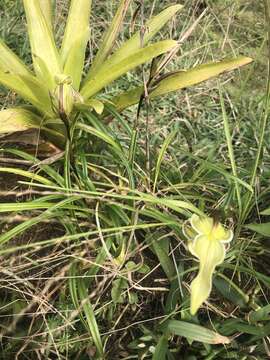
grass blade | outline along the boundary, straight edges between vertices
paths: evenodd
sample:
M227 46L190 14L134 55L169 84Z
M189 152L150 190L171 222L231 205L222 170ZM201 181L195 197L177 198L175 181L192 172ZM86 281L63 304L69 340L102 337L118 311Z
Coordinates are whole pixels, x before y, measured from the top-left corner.
M232 172L235 178L238 178L237 169L234 153L232 142L231 132L230 131L230 127L227 115L222 92L220 86L219 88L220 101L221 105L223 118L224 131L227 143L228 151L232 169ZM241 195L239 184L237 181L234 182L238 204L239 213L239 217L241 217L242 208L242 204Z

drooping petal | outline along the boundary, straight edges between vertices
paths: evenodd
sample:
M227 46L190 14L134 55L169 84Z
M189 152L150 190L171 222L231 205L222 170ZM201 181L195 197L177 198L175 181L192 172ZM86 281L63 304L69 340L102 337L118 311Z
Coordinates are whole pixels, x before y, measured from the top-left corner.
M199 235L194 242L189 245L190 251L200 260L199 272L196 278L192 281L191 286L191 314L195 314L199 308L208 297L210 294L212 287L212 276L216 266L223 262L225 257L225 246L221 242L209 240L205 235Z

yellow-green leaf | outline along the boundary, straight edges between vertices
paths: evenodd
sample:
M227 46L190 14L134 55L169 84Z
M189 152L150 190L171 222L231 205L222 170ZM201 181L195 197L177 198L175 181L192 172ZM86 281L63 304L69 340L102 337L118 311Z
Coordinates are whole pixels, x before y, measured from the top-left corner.
M27 101L28 101L38 109L48 115L52 114L51 105L49 94L39 81L35 77L31 76L27 76L8 73L4 73L4 72L0 70L0 83L6 87L7 87L15 92Z
M240 56L240 57L202 65L197 66L192 69L184 71L177 71L166 75L150 92L150 98L152 98L169 93L169 92L182 89L187 87L192 86L207 80L227 71L230 71L251 62L251 58ZM144 90L142 86L141 86L121 94L113 98L112 101L119 112L130 106L138 103Z
M72 0L70 6L68 18L64 36L61 51L61 58L64 69L65 74L71 76L73 83L74 90L78 90L80 85L84 64L85 52L90 33L89 29L89 25L91 6L91 0Z
M22 108L12 108L0 111L0 134L6 133L10 133L20 131L24 131L33 128L40 128L42 122L42 118L30 111Z
M48 27L51 28L52 28L52 0L37 0L39 1L42 12L47 22Z
M97 114L102 114L102 113L104 109L104 105L100 100L91 98L85 102L81 102L75 103L75 107L80 110L85 110L89 111L89 109L93 109L95 110Z
M146 30L143 37L143 46L142 43L142 38L141 31L139 31L134 35L126 42L111 56L109 60L110 64L117 63L129 56L133 54L133 52L146 45L161 28L180 10L184 7L180 4L171 6L164 10L159 14L148 21L145 25Z
M162 80L152 92L150 96L153 97L165 94L182 88L191 86L197 84L214 77L224 72L233 70L239 67L248 64L253 60L251 58L240 56L240 57L233 59L224 60L219 62L201 65L194 68L186 71L182 71L174 73Z
M0 134L6 134L15 132L19 132L31 129L39 129L44 136L49 140L59 147L63 147L65 142L65 138L63 134L56 130L48 127L51 124L45 120L41 117L31 111L24 108L21 108L12 108L0 111Z
M143 47L150 41L153 37L172 17L178 11L184 7L181 5L173 5L164 10L158 15L151 19L147 22L145 27L147 30L144 35L143 45L141 39L142 39L140 30L134 35L123 45L105 62L97 69L104 72L113 65L116 65L128 57L133 55L137 50ZM84 81L84 84L86 84L96 76L96 72L97 68L90 68L88 75ZM116 14L116 21L117 22L121 14ZM114 26L116 29L116 24L115 22ZM113 36L113 34L110 35Z
M2 40L0 38L0 55L1 53L0 60L0 69L4 72L8 71L8 72L20 74L27 76L32 76L31 72L28 69L25 65L19 58L10 48L6 46Z
M81 93L85 100L86 100L95 94L110 83L129 71L134 68L152 59L157 56L162 54L168 51L177 45L177 42L172 40L164 40L156 43L145 48L142 48L138 50L133 52L133 54L127 57L118 63L112 65L108 67L104 65L100 69L90 81L88 81L82 89Z
M39 1L33 0L23 0L24 7L26 15L29 35L32 53L33 63L37 76L45 82L49 89L53 90L55 86L54 77L62 72L59 54L55 44L52 29L48 25L48 23L41 9ZM48 70L44 74L44 67Z
M105 34L101 45L90 69L89 75L86 80L92 78L94 74L106 59L112 50L113 47L120 30L131 0L122 0L115 15L108 29Z

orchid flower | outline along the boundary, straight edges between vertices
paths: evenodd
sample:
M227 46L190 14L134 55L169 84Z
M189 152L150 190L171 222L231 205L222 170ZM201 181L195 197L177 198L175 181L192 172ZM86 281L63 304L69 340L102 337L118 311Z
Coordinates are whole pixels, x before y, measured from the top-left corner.
M212 287L212 279L213 273L217 265L221 264L225 260L226 249L225 244L230 242L233 237L233 231L224 227L221 223L217 222L212 218L207 216L201 217L195 214L193 214L189 220L183 224L183 231L185 235L189 240L188 245L189 250L199 261L199 272L195 279L191 282L191 314L194 315L202 304L209 297Z

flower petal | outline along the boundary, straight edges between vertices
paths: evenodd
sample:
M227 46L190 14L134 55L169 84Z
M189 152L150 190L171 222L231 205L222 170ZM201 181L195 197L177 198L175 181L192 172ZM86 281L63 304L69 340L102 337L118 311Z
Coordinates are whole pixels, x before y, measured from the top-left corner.
M190 222L194 230L198 232L196 233L203 234L208 234L212 232L213 226L213 219L206 216L204 217L199 217L198 215L194 214L193 214L190 219Z
M198 235L195 239L193 243L189 245L190 250L200 261L199 273L196 278L192 281L191 286L191 314L194 315L202 304L208 297L211 291L212 285L212 276L216 266L223 262L225 257L225 246L221 242L210 239L204 235Z

